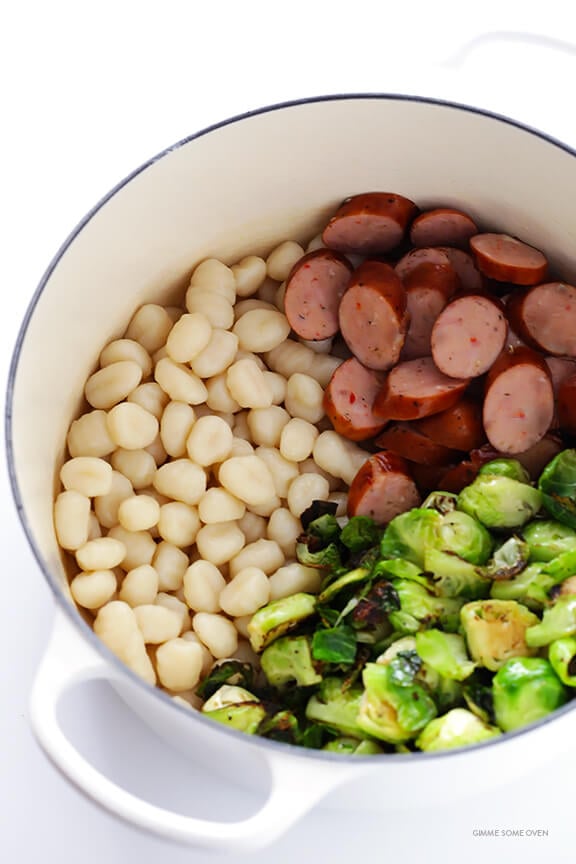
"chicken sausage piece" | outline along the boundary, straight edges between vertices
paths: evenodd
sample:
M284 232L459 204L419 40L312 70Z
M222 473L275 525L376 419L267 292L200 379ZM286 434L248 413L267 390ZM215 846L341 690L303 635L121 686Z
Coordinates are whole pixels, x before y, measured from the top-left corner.
M413 420L442 412L453 406L460 398L468 385L468 381L448 377L438 370L430 356L400 363L388 374L381 390L377 395L373 407L376 414L386 419Z
M435 443L448 448L468 452L481 446L485 439L481 416L481 407L469 399L464 398L442 413L415 422L414 427Z
M348 285L353 269L351 264L345 256L327 249L317 249L300 258L291 271L287 280L284 301L284 310L291 327L301 338L317 341L330 338L338 332L338 310L341 299Z
M355 272L339 306L339 321L341 334L354 356L367 368L375 370L386 370L397 362L404 343L408 323L406 291L400 279L389 265L378 261L365 261Z
M419 505L421 500L417 487L410 475L406 461L393 453L384 451L374 454L363 464L353 480L348 492L348 516L361 515L368 516L383 525L399 514Z
M488 374L483 409L483 423L488 440L496 450L507 455L523 453L542 439L550 427L554 412L554 396L550 374L542 357L530 349L521 347L512 351L502 353Z
M323 231L322 238L327 247L345 253L356 253L364 256L388 253L400 244L412 219L418 211L417 206L410 200L400 195L384 192L373 192L353 196L345 200Z
M372 405L375 397L382 385L382 376L372 370L366 369L355 357L344 361L334 372L325 390L323 401L323 407L335 430L342 436L354 441L364 440L378 433L385 425L381 418L377 418L372 411Z
M557 404L557 409L559 425L562 430L574 435L576 434L576 375L574 375L564 380L559 389Z
M450 261L449 249L427 248L412 249L397 261L395 265L395 270L398 276L404 281L413 270L425 263L430 264L448 265L452 263L452 266L457 270L457 266Z
M441 445L434 443L431 439L408 423L399 422L389 425L375 441L376 445L384 450L388 450L406 459L422 465L431 466L448 465L454 461L454 451Z
M510 296L507 303L507 312L511 327L528 345L553 355L563 355L576 358L576 287L562 282L552 282L538 285L526 292L517 292Z
M413 222L410 231L410 240L415 247L444 246L466 247L470 238L478 233L478 228L472 218L460 210L449 208L437 208L421 213Z
M436 319L447 303L460 287L460 281L455 270L450 264L422 263L406 275L404 282L407 298L407 309L410 322L401 356L405 360L431 355L430 343L432 328Z
M477 267L484 275L500 282L509 282L516 285L535 285L541 282L545 277L548 265L546 257L538 250L506 234L485 233L476 235L470 239L470 246L474 255Z
M464 487L471 484L477 475L479 469L469 461L464 461L449 469L442 477L439 481L437 488L440 491L456 493L461 492Z
M521 453L514 454L514 458L520 462L528 472L533 480L537 480L545 467L563 448L563 444L560 438L554 434L548 433L534 445ZM488 462L509 455L501 453L490 444L486 444L481 447L470 452L470 461L477 470Z
M431 352L435 363L439 370L452 377L459 378L473 378L484 374L494 363L503 349L506 342L508 325L500 304L490 298L480 295L468 295L453 300L438 316L432 329L431 338Z

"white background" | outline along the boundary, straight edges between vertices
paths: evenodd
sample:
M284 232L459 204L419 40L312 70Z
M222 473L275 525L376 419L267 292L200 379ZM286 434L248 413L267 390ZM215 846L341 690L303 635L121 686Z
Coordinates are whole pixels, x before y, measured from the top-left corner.
M210 123L271 102L332 92L385 91L437 95L494 109L538 127L576 146L574 83L576 79L576 28L568 0L532 2L377 2L209 0L182 2L24 2L4 6L0 21L0 249L0 377L4 383L19 323L34 289L55 250L84 213L119 179L154 153ZM0 470L2 592L0 607L0 854L5 862L161 862L168 864L214 860L211 855L172 846L120 824L86 801L54 771L35 744L28 725L27 701L33 676L48 639L53 611L52 599L26 545L14 511L3 460ZM507 860L514 854L525 861L573 861L573 781L576 758L575 750L525 782L448 810L437 800L426 813L344 815L316 809L270 850L250 856L252 862L348 862L353 855L413 863L425 855L434 862ZM138 725L104 685L79 689L64 708L67 728L89 756L113 775L122 761L125 782L136 791L203 815L233 811L236 792L201 774ZM474 838L473 827L545 828L549 837L536 840ZM231 855L230 861L248 861L248 855Z

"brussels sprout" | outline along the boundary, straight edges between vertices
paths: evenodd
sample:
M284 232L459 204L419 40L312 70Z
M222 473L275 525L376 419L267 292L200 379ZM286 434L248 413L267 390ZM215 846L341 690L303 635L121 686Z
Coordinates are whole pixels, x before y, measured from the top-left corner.
M373 567L371 575L376 576L380 575L417 582L430 591L433 587L431 581L427 574L422 572L421 568L406 560L398 559L382 560L381 558Z
M550 589L549 594L550 598L554 601L561 597L575 595L576 593L576 575L570 577L555 585Z
M466 561L452 552L446 552L433 548L426 549L425 564L427 571L434 574L433 579L436 593L443 597L470 599L486 598L490 590L490 579L485 576L482 568Z
M396 639L386 648L384 652L377 657L375 662L385 665L395 658L400 653L416 652L416 640L414 636L403 636Z
M463 489L458 498L458 508L479 521L488 528L500 529L520 527L533 518L541 507L541 493L536 489L522 482L508 477L495 475L479 475L471 484Z
M436 491L429 494L422 504L421 508L428 508L437 510L442 515L453 512L456 508L457 502L457 495L453 493L438 491Z
M511 536L494 551L492 558L485 569L485 575L494 580L505 580L513 577L524 570L527 565L529 558L529 548L527 543L523 540L516 536Z
M419 662L419 667L414 676L415 680L424 684L437 706L438 710L446 710L460 703L463 699L461 684L440 674L429 664L425 662L422 657L416 650L416 638L412 636L406 636L396 639L374 662L385 665L399 655L416 658L415 669Z
M518 460L509 458L501 458L490 461L481 466L478 472L479 475L501 476L510 478L525 484L530 484L530 475Z
M561 452L545 467L539 479L538 486L542 494L543 505L546 510L554 519L576 530L576 450L569 449Z
M392 519L386 528L380 544L381 554L384 558L398 558L405 559L421 567L424 565L425 549L435 544L436 530L441 520L441 515L434 509L414 508Z
M346 573L339 577L334 581L327 585L318 596L317 600L321 604L325 603L338 593L350 585L366 581L370 574L370 570L363 568L357 568Z
M458 629L459 619L459 611L462 605L461 599L434 596L421 585L415 582L404 580L393 580L392 584L397 592L400 603L400 610L389 612L389 621L393 628L402 633L413 633L425 626L432 626L440 623L445 630L452 631Z
M461 608L461 620L470 654L477 663L493 671L504 665L509 658L530 656L536 652L527 645L526 633L531 626L539 623L537 616L528 609L515 601L493 600L472 601Z
M551 643L548 650L548 659L557 675L564 684L572 687L576 687L576 638L572 637L563 637Z
M524 527L521 533L529 548L530 561L536 561L547 562L564 552L576 550L576 530L553 520L535 520Z
M567 695L563 685L556 675L548 660L536 657L528 658L510 658L498 671L493 680L494 710L498 726L505 731L510 731L532 723L551 713L566 701Z
M354 629L347 625L341 624L331 628L319 629L314 633L312 641L312 655L315 660L338 664L352 664L356 658L357 646L357 639Z
M491 587L490 596L495 599L502 600L517 600L532 609L540 610L548 601L548 592L554 583L552 578L544 572L542 563L535 563L529 565L518 575L510 579L494 582Z
M542 622L538 621L532 626L527 629L525 634L526 642L530 647L536 648L544 646L556 640L566 636L572 636L576 634L576 596L566 596L558 599L554 605L544 611Z
M232 685L223 685L205 702L201 709L203 714L218 722L248 734L255 734L266 715L266 709L254 695L243 688Z
M313 664L310 639L306 636L285 636L276 640L263 651L261 658L262 670L268 682L271 686L279 688L290 682L294 682L300 686L309 686L320 683L322 679L316 670Z
M500 730L483 722L478 716L463 708L455 708L447 713L431 721L420 734L416 740L416 745L420 750L429 752L469 746L491 739L501 734Z
M212 695L224 685L233 685L242 687L250 691L253 684L254 674L254 670L251 664L233 659L223 659L215 663L210 673L196 688L196 694L205 700L209 699Z
M341 531L340 542L345 546L353 553L357 553L368 549L377 544L382 534L382 530L380 526L376 524L374 520L366 516L352 516Z
M463 637L456 634L451 634L435 629L417 632L415 639L417 653L427 665L446 678L458 681L462 681L471 675L475 668L475 663L469 659Z
M382 747L375 742L366 739L361 741L348 737L340 737L328 742L322 749L325 751L340 753L351 755L371 755L383 753Z
M493 545L492 537L483 525L465 512L456 510L443 516L437 528L437 547L443 551L453 553L468 562L477 565L483 565L488 561Z
M543 572L549 575L552 579L554 584L561 582L570 577L576 574L576 550L570 550L561 553L551 560L543 564Z
M248 626L250 641L253 651L260 652L277 638L297 626L304 620L314 614L316 609L316 596L304 593L297 593L274 601L259 609L253 616Z
M385 665L368 662L363 671L363 680L365 691L361 699L358 723L365 732L375 738L394 744L401 743L414 737L437 713L436 706L424 687L415 680L416 667L406 656L399 655Z
M354 685L346 689L343 686L343 681L334 677L328 677L323 680L317 693L312 696L307 704L305 713L308 720L324 725L344 735L362 739L366 737L366 734L357 721L363 690L359 685Z

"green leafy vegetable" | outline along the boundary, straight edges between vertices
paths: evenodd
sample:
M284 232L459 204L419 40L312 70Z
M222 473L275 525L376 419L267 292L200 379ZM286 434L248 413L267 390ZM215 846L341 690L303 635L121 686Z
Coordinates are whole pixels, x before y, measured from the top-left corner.
M351 552L356 553L366 550L378 543L381 534L381 530L377 524L371 518L363 516L353 516L348 522L341 531L340 540Z
M312 644L312 654L315 660L338 664L350 664L354 662L356 654L357 642L354 630L345 624L330 629L318 630L314 633Z
M254 670L251 664L235 660L226 660L223 662L217 663L207 677L196 687L196 694L206 701L224 684L235 685L250 690L252 689L254 676Z
M576 450L570 449L561 452L546 466L540 477L538 486L542 494L543 505L549 514L557 521L571 528L576 529Z

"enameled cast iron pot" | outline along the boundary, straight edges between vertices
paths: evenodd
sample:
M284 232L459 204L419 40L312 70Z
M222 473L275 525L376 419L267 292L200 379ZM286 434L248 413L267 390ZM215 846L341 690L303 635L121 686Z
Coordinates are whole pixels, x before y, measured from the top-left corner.
M466 750L429 754L357 757L310 751L243 735L178 706L167 696L139 680L100 643L72 604L52 523L52 505L67 429L79 408L82 388L104 343L121 335L134 310L143 302L166 302L177 296L195 263L212 255L232 264L249 253L265 254L282 239L307 240L318 232L345 196L371 190L395 191L426 205L461 206L484 226L514 234L544 250L565 279L576 279L576 153L544 135L502 117L446 102L386 95L361 95L312 99L267 108L226 121L190 137L145 164L110 192L82 221L55 256L33 298L19 334L11 368L7 404L7 435L9 470L18 512L39 565L54 593L57 605L55 629L32 691L31 716L34 732L50 759L78 788L111 812L160 835L201 846L239 851L269 843L326 795L332 806L364 808L416 807L428 801L461 797L465 789L476 791L532 767L568 747L576 719L574 701L534 726ZM127 703L161 735L225 777L252 777L269 788L266 803L254 816L236 823L211 822L165 811L128 793L93 768L67 739L58 722L57 707L62 695L76 683L95 678L107 679Z

